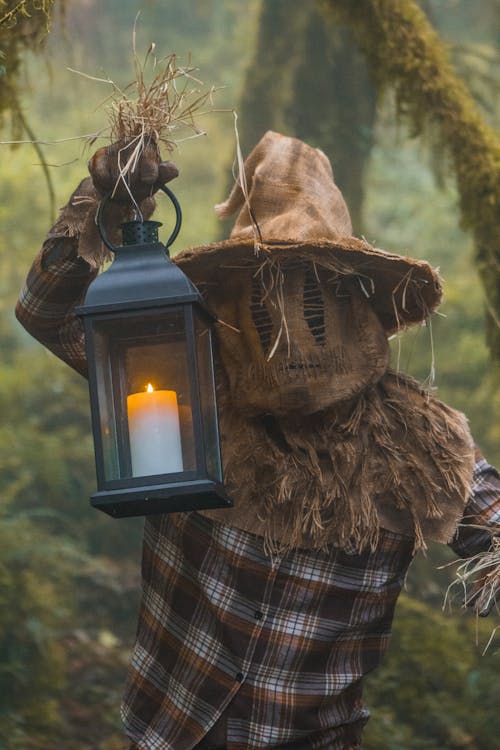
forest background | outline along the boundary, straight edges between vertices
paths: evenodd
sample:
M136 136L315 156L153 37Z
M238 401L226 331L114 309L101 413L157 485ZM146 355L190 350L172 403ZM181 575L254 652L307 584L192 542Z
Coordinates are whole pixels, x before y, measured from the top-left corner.
M181 172L175 186L186 220L173 251L217 239L223 231L214 218L213 205L223 199L230 183L235 144L232 109L236 109L245 154L268 127L301 137L326 150L353 213L355 233L389 251L426 259L440 268L445 281L445 302L429 326L407 332L394 346L394 363L426 382L435 366L438 396L468 414L473 433L490 461L500 466L498 412L498 368L485 342L484 294L477 274L471 235L460 228L457 192L450 164L430 129L417 138L387 85L383 91L375 87L366 62L349 29L334 19L326 25L316 2L299 0L149 0L70 0L56 5L45 47L22 54L20 69L21 112L5 109L0 140L23 139L23 122L39 140L52 142L100 130L106 117L100 104L109 92L105 85L68 71L69 67L95 77L109 77L124 86L132 77L132 28L139 9L138 50L143 54L154 40L159 57L175 51L185 64L190 56L205 84L218 86L214 108L227 111L205 115L200 123L208 135L181 143L173 156ZM29 338L12 316L17 293L51 222L51 200L39 154L29 144L13 148L0 145L0 346L0 746L1 750L118 750L125 747L119 719L120 692L133 639L138 604L141 525L140 519L114 521L90 509L87 499L95 483L86 382ZM439 567L453 558L447 549L433 545L427 556L416 560L397 608L392 646L382 668L368 680L366 698L374 714L366 733L365 750L485 750L498 741L498 653L493 642L483 657L482 652L496 621L478 623L456 603L452 613L440 610L455 569ZM495 78L500 11L498 0L427 0L419 4L447 46L456 70L468 87L486 124L498 125L498 82ZM62 206L85 173L91 151L78 139L42 147L58 207ZM158 217L168 225L170 217L162 205ZM10 61L0 60L0 81Z

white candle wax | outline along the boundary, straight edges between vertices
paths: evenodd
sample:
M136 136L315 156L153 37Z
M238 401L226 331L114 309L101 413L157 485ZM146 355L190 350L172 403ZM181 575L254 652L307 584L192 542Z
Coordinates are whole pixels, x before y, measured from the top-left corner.
M127 398L127 407L132 468L132 476L145 476L158 474L179 472L183 471L182 453L177 395L175 391L161 390L154 390L150 384L145 392L130 394Z

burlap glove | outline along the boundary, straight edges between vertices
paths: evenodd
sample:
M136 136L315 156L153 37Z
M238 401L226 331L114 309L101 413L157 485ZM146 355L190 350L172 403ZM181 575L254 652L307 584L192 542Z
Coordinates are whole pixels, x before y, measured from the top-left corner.
M500 599L500 576L497 562L497 564L486 567L477 577L474 581L464 601L465 606L472 609L475 613L481 617L485 617L489 615L498 604Z
M109 240L114 244L120 244L120 224L140 212L145 219L150 217L155 208L154 193L164 184L178 176L177 167L171 162L163 162L156 144L151 141L145 147L137 159L128 164L134 147L121 141L98 150L89 161L90 177L83 180L73 193L68 203L61 210L58 220L49 233L49 239L68 237L77 239L77 254L94 267L100 267L109 257L108 251L102 242L96 220L99 203L103 196L111 193L112 197L107 203L104 213L104 227Z
M89 161L89 169L95 188L101 196L107 193L112 193L112 197L115 202L128 205L136 203L140 205L144 199L152 196L161 186L175 178L178 174L177 168L172 161L162 162L157 144L150 140L141 152L138 159L135 154L135 142L118 141L112 145L99 149Z

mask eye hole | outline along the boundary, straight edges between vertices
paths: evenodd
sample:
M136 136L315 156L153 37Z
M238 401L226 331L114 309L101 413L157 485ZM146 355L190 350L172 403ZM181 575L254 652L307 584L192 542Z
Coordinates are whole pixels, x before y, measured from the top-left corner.
M250 304L252 319L260 340L262 348L265 354L270 349L273 325L272 321L266 306L262 299L263 293L261 284L258 279L253 279L252 286L251 302Z
M321 345L326 343L325 332L324 303L323 296L317 279L313 269L308 268L304 276L303 300L304 316L306 322L316 342Z

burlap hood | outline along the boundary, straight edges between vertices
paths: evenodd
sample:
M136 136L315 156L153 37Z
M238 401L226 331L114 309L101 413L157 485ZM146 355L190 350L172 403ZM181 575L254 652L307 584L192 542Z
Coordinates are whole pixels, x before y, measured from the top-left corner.
M229 240L184 251L174 259L197 285L224 311L223 299L238 298L242 325L248 326L252 303L249 290L238 285L239 275L256 280L263 266L278 266L282 271L283 304L279 309L291 328L292 352L277 359L280 372L291 365L290 380L302 376L308 388L327 388L314 382L322 368L313 359L332 347L339 330L352 336L343 342L343 351L360 348L362 337L354 335L358 328L373 345L373 351L363 365L368 372L378 356L381 365L363 382L351 357L347 373L358 386L341 399L332 397L318 412L306 413L299 403L287 411L270 408L245 412L246 392L241 383L228 389L219 377L222 446L225 480L235 503L234 509L203 512L210 517L263 536L270 552L296 547L322 547L331 543L355 549L377 545L381 527L415 538L415 548L424 548L427 540L446 542L452 538L470 492L474 450L465 417L423 391L413 379L388 371L382 345L374 345L378 329L386 344L384 335L422 321L440 304L441 286L437 273L428 263L384 252L353 236L349 211L334 181L331 165L324 154L296 139L268 132L245 161L242 185L236 183L227 201L217 208L221 217L240 211ZM296 267L302 264L314 268L315 284L339 285L339 280L352 278L361 289L365 320L355 322L352 312L344 319L333 298L324 303L324 342L309 340L312 365L309 369L293 355L294 334L308 334L304 322L307 279ZM286 377L273 379L273 354L268 354L261 376L252 388L284 390ZM335 357L330 364L333 392L342 385L342 368L335 369ZM246 349L234 350L231 367L244 369ZM333 330L325 324L330 305L335 314ZM368 299L380 323L370 325ZM287 299L297 315L287 315ZM274 278L267 288L279 288Z
M391 333L424 320L439 304L442 292L438 273L427 262L385 252L353 236L350 216L341 192L335 184L331 165L324 153L296 139L268 131L246 159L242 184L236 182L226 202L217 207L218 216L225 217L240 211L229 240L192 248L178 254L175 259L195 284L230 284L231 269L258 266L267 255L290 255L296 258L303 257L327 267L333 258L344 274L357 276L387 332Z

